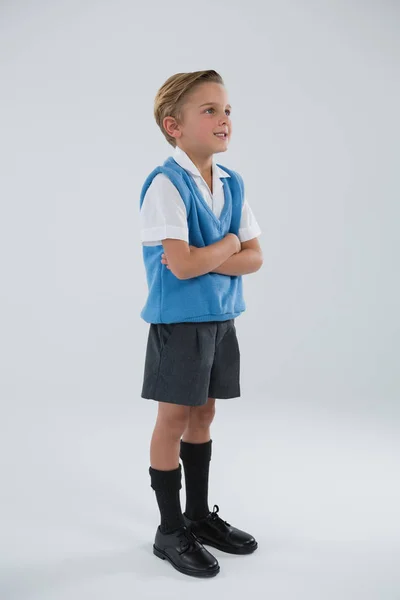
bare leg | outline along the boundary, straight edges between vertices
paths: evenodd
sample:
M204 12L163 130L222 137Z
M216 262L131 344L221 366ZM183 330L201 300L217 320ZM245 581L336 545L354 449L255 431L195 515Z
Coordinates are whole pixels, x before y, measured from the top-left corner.
M208 398L206 405L195 407L190 407L190 411L188 423L183 435L183 441L193 443L202 443L210 441L210 427L215 415L215 398Z
M172 403L158 402L158 413L154 429L151 440L150 451L150 461L152 468L160 470L170 470L177 469L179 465L179 459L180 439L188 424L191 406L176 405Z

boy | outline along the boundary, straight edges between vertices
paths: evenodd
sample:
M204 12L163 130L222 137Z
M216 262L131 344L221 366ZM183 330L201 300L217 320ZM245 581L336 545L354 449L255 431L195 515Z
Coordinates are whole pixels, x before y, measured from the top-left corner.
M174 154L146 178L140 197L141 236L149 294L140 316L150 324L141 397L158 401L158 413L151 441L149 472L161 515L153 546L153 553L184 574L200 577L214 577L220 570L218 562L203 544L234 554L249 554L258 547L254 537L221 519L217 504L211 513L207 501L209 465L211 454L210 426L215 414L215 399L240 397L240 355L234 319L246 309L242 289L242 275L255 272L261 267L263 260L257 237L261 231L245 198L243 180L238 173L216 164L213 154L227 150L232 128L227 93L221 76L213 70L174 74L163 85L156 95L154 114L162 133L175 149ZM183 514L180 506L181 470L179 458L183 461L186 487L186 508Z

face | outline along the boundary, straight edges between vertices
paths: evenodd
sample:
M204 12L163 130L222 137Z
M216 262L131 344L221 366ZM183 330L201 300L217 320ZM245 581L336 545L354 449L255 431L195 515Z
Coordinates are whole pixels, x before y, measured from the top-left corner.
M178 136L176 137L177 145L184 150L203 156L207 156L227 150L232 131L231 116L231 109L225 87L219 83L211 82L205 82L195 88L187 98L183 110L183 124L179 125L177 130ZM225 132L226 136L216 136L217 132Z

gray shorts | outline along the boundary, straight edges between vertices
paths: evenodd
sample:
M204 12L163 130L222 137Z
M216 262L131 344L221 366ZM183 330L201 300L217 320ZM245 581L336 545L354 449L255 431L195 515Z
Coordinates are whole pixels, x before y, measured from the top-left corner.
M199 406L206 404L209 397L225 399L240 397L240 354L234 319L225 321L185 322L166 324L150 324L148 337L141 397L180 405Z

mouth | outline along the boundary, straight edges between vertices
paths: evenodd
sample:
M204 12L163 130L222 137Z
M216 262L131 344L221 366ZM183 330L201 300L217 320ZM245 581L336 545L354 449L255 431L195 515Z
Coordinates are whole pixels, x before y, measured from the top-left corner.
M214 133L215 136L221 139L226 139L228 138L228 134L224 132L220 132L222 133Z

